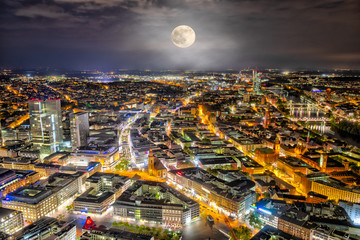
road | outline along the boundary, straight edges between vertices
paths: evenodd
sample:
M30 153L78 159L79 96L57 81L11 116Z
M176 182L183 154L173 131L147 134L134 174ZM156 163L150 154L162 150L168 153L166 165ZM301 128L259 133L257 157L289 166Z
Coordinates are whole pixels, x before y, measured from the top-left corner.
M165 179L163 179L149 175L148 172L136 170L128 170L118 171L113 169L111 170L107 170L103 172L110 173L114 173L122 176L126 176L130 178L134 177L137 174L141 179L149 181L165 182Z

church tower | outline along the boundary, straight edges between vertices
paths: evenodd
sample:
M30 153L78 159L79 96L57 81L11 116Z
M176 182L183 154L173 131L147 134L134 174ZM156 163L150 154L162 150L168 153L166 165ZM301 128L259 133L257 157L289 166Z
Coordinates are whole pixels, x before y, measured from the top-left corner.
M274 147L274 151L276 155L279 155L280 151L280 141L278 137L277 137L275 141Z
M326 169L328 156L325 152L321 151L320 160L319 164L321 169L321 171L326 172Z
M155 157L151 148L148 156L148 167L149 175L154 175L155 163L154 164L155 160Z

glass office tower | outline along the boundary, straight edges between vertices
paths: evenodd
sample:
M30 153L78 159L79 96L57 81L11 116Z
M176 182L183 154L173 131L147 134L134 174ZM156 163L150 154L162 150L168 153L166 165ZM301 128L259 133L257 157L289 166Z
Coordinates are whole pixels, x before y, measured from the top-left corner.
M61 103L60 99L56 100L47 100L43 101L39 100L32 100L28 101L29 107L31 138L35 148L40 150L40 158L42 159L50 154L60 150L60 145L63 140L62 124Z

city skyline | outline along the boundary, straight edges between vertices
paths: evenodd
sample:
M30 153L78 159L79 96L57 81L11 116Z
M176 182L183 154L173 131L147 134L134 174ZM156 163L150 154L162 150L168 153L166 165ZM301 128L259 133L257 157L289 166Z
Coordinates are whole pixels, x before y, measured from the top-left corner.
M360 215L360 82L356 71L337 71L330 73L315 71L303 71L285 72L280 70L227 72L160 72L148 71L104 72L90 71L55 75L37 71L23 72L6 69L0 71L0 124L1 128L0 167L0 218L0 239L17 240L30 238L76 240L128 238L134 240L196 240L200 239L237 240L268 240L278 237L297 240L328 239L340 240L359 239Z
M343 1L298 1L294 2L278 1L169 1L85 0L23 1L6 1L1 2L2 33L0 45L1 54L0 65L4 67L21 67L25 69L43 67L61 68L75 70L97 69L101 70L118 69L152 69L157 70L170 69L209 70L240 69L254 66L285 69L310 68L348 68L359 69L360 56L358 27L359 5L355 0ZM186 49L178 49L171 42L171 32L173 28L182 24L190 25L194 30L197 38L193 46Z
M230 240L360 240L360 31L360 0L48 0L47 0L1 0L0 8L0 240L52 239L57 240L199 240L203 239Z

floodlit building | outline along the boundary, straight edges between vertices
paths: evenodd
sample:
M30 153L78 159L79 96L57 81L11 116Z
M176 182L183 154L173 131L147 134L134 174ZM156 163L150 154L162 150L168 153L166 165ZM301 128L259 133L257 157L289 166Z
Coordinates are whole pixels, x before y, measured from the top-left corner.
M256 201L255 188L255 184L253 181L240 179L229 182L217 178L201 168L188 168L186 169L172 170L168 172L168 179L174 183L179 185L179 187L187 189L192 192L193 192L194 196L199 196L201 200L228 214L235 216L243 216L250 211L250 206Z
M57 198L56 194L49 189L44 188L40 187L34 188L36 187L25 187L17 190L9 194L8 194L6 198L2 200L2 207L8 208L23 212L23 216L25 220L32 222L36 221L50 213L54 211L58 206L57 202Z
M9 158L11 157L6 157L2 159L1 164L3 168L13 169L24 170L34 170L34 165L36 164L38 159L36 158L18 157Z
M295 181L299 183L300 188L303 192L307 193L311 191L328 197L329 200L333 200L337 201L341 200L356 203L360 203L360 187L353 185L348 185L341 181L331 177L327 174L323 172L317 172L305 175L298 171L295 175Z
M97 172L90 177L86 181L86 185L88 190L74 200L74 211L81 212L85 212L101 214L108 210L110 206L114 203L116 198L122 194L130 185L131 181L128 177L107 173L101 173Z
M84 181L85 183L86 176L85 172L77 172L74 174L70 174L62 173L58 172L50 176L48 180L47 181L46 188L51 190L56 193L57 199L57 204L60 205L75 195L81 193L83 188L85 187L83 183Z
M68 161L76 166L88 166L89 161L90 162L100 162L102 166L103 170L108 170L113 168L118 162L120 157L119 154L119 148L111 145L107 145L109 146L82 146L77 149L73 152L71 154Z
M40 175L36 172L28 170L21 170L1 168L0 171L0 197L6 197L7 194L12 192L25 185L34 183L40 179Z
M159 222L163 223L170 227L179 226L183 224L191 222L192 219L199 217L199 204L195 201L179 192L165 183L146 181L139 180L131 186L118 198L113 206L115 216L140 220Z
M50 176L47 181L20 188L15 191L8 194L2 201L2 206L8 208L24 212L23 213L24 219L27 221L33 222L55 211L57 207L72 197L76 194L81 192L82 184L86 175L85 172L77 172L73 174L57 173Z

